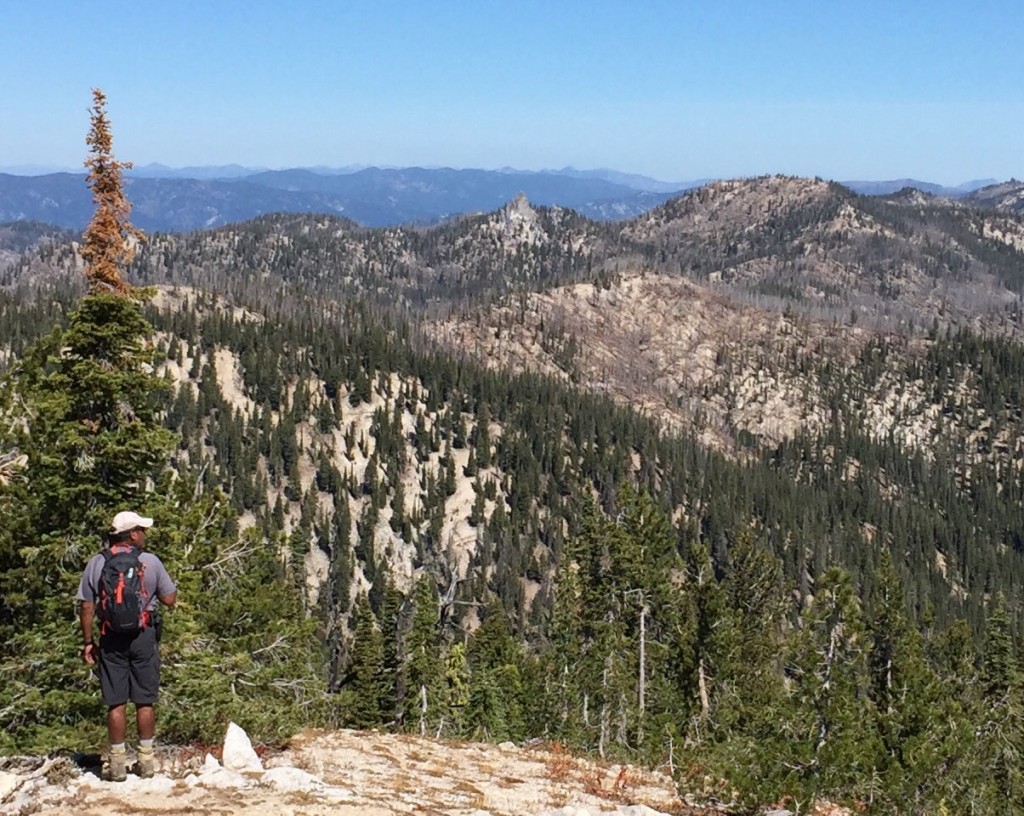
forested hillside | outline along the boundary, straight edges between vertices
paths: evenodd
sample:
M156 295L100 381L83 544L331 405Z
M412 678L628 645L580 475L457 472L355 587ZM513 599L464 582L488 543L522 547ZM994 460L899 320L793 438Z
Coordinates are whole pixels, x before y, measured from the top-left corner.
M259 701L254 731L269 739L305 722L376 726L495 740L542 737L601 754L673 766L685 785L736 805L827 795L902 814L1020 806L1024 792L1013 757L1024 742L1017 657L1024 522L1021 480L1020 220L921 198L868 201L819 181L766 179L711 185L638 220L610 226L518 201L501 211L428 230L367 230L327 217L274 216L211 232L153 237L131 269L136 280L160 285L143 311L136 370L146 372L152 415L170 444L155 470L132 489L159 519L153 538L196 601L168 622L168 736L188 740ZM24 626L0 663L7 746L49 745L80 720L99 720L85 680L55 701L62 675L27 656L60 643L69 610L41 594L12 592L34 580L68 584L89 552L84 526L71 550L56 536L40 552L26 553L24 519L0 546L6 580L3 627ZM59 403L45 401L83 319L72 244L23 252L6 273L0 320L11 384L5 391L6 447L43 444L17 433ZM78 457L62 479L94 466Z

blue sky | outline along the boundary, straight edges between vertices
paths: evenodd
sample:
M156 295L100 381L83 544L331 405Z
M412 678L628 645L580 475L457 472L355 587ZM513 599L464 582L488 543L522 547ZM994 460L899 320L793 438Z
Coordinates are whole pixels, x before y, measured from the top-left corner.
M783 173L849 180L911 177L950 184L977 178L1024 178L1024 6L1017 1L863 0L857 3L752 1L510 2L479 0L291 2L0 0L0 73L4 89L0 165L81 166L92 86L107 92L117 157L143 165L154 161L174 166L236 163L264 167L375 165L542 169L607 167L673 181Z

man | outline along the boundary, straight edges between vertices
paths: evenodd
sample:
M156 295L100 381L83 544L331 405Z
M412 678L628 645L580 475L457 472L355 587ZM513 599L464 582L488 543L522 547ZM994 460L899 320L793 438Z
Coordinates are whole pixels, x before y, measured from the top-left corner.
M77 595L80 606L80 621L83 640L83 660L90 665L98 664L102 698L107 708L107 726L110 745L109 776L112 781L125 781L127 774L125 738L127 704L129 700L135 704L139 740L138 771L141 777L151 777L155 771L154 751L155 713L154 706L158 698L160 674L160 660L155 613L158 601L168 607L173 607L176 600L176 587L159 558L144 551L146 531L154 524L152 519L127 510L114 515L110 529L108 551L97 554L88 563L82 576ZM105 567L112 553L137 552L141 570L141 612L137 629L125 632L110 631L102 610L97 614L97 605L105 598L101 586ZM97 616L101 622L99 644L94 640L93 627Z

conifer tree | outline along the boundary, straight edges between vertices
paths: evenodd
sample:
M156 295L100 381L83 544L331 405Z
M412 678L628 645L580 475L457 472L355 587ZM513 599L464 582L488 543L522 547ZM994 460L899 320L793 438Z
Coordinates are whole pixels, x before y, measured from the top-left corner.
M467 654L470 672L470 693L465 717L470 736L500 741L522 739L525 735L522 655L512 636L504 611L499 603L493 601L488 607L481 625L469 640Z
M985 628L980 679L982 693L976 722L977 738L977 757L986 774L977 781L983 803L989 807L1003 809L1007 812L1024 812L1024 769L1021 765L1021 758L1024 753L1024 696L1017 652L1013 637L1005 598L1000 593Z
M723 679L728 676L728 665L733 639L732 620L728 613L725 594L717 579L709 547L704 540L696 540L689 545L687 556L687 585L685 595L688 605L684 628L689 638L684 642L688 649L693 675L692 688L696 698L697 710L692 722L692 739L697 746L710 735L714 715L719 703Z
M428 574L422 574L416 583L413 596L414 607L412 624L406 639L404 678L403 720L407 728L422 734L437 727L445 714L444 696L442 690L440 641L438 636L439 610L436 586Z
M544 682L539 721L543 731L572 745L580 744L583 740L584 723L580 712L583 690L578 669L582 655L584 632L583 588L580 565L568 550L566 556L559 568L556 578L555 600L549 632L549 647L542 659Z
M139 234L127 221L128 207L121 188L121 164L113 159L103 94L97 90L88 142L92 150L88 180L97 201L97 212L87 231L83 249L90 292L71 313L66 331L56 330L28 351L3 390L8 437L4 446L19 450L26 458L25 470L1 488L6 494L0 508L0 593L4 598L0 627L6 627L2 648L0 707L5 693L13 694L14 728L5 730L5 737L29 744L48 739L54 724L81 716L99 724L99 705L77 654L73 599L79 570L101 544L99 534L117 509L148 506L147 495L167 461L173 437L160 426L157 413L165 382L151 371L150 328L120 274L130 252L127 240Z
M398 721L401 715L401 702L404 695L404 689L401 684L403 679L401 670L402 652L401 636L402 612L404 597L389 577L386 581L379 617L379 623L383 644L383 668L386 690L382 704L382 713L383 722L390 723Z
M384 722L390 701L393 697L385 671L385 647L384 640L367 598L363 594L358 601L355 612L355 629L351 654L350 675L351 681L345 688L345 711L347 723L358 728L366 728L379 725Z
M831 568L819 579L811 605L801 613L800 630L793 641L787 669L793 679L793 718L785 724L779 754L780 771L786 767L784 787L788 793L807 802L819 797L855 796L871 786L879 748L872 729L864 725L872 722L872 711L866 692L867 675L865 634L859 602L853 590L849 574L837 568Z
M709 744L696 752L703 761L710 761L751 804L762 801L770 780L778 774L776 741L780 722L787 717L787 701L780 657L785 609L781 579L781 565L755 538L752 530L744 525L736 534L729 550L728 564L722 586L724 602L720 617L714 623L718 657L718 674Z
M909 624L904 608L904 593L888 550L884 549L875 578L875 588L868 625L870 648L868 659L870 675L870 692L882 749L881 776L887 793L896 805L912 801L931 779L940 763L945 758L943 741L939 738L940 728L934 717L941 711L938 696L938 681L925 662L919 632Z
M980 674L973 637L966 620L960 619L947 629L931 635L925 642L927 662L936 675L938 686L938 702L933 717L932 737L940 746L942 758L938 772L922 786L922 792L929 800L945 804L963 803L958 810L981 812L975 805L981 798L975 782L979 775L987 775L987 761L976 748L980 734L977 728L981 707Z
M308 724L322 722L326 714L325 656L317 640L316 622L304 613L302 599L289 580L274 549L269 548L253 528L240 536L235 512L225 498L214 492L195 497L194 484L181 478L165 490L164 501L158 504L154 543L178 585L179 605L167 618L162 649L164 665L160 732L169 740L220 739L225 717L239 723L255 738L268 741L284 739Z
M122 277L123 270L134 256L136 244L144 240L143 233L128 221L132 206L124 193L122 171L132 167L132 163L117 161L113 154L113 139L106 113L106 95L99 89L94 87L91 114L91 128L87 137L90 153L84 164L88 169L87 182L93 193L94 214L84 234L81 254L86 263L86 275L91 293L111 292L124 295L130 292L130 288Z
M313 623L304 618L297 594L286 583L271 550L253 536L241 537L228 501L189 474L184 463L171 461L175 438L160 422L165 380L153 372L157 357L151 343L152 328L141 313L139 294L120 278L137 232L128 223L119 164L110 153L111 140L101 93L95 91L89 180L97 200L97 212L85 239L89 293L71 310L66 328L58 328L31 347L0 389L4 421L0 448L18 451L25 465L0 485L0 710L5 712L0 751L98 747L103 731L103 711L91 671L81 662L74 596L84 563L102 547L102 534L116 511L133 508L157 519L149 544L161 555L178 584L181 604L166 626L163 733L172 738L218 737L225 718L236 717L258 738L280 737L298 724L292 716L298 712L316 723L323 711L322 659L315 644ZM172 479L172 463L183 471Z
M782 590L781 563L756 541L752 530L744 526L736 535L729 552L729 563L724 584L729 609L734 621L736 638L735 647L729 660L731 669L730 683L731 699L727 711L719 711L720 722L726 715L736 728L754 735L770 724L774 710L783 695L779 659L785 610L785 601Z

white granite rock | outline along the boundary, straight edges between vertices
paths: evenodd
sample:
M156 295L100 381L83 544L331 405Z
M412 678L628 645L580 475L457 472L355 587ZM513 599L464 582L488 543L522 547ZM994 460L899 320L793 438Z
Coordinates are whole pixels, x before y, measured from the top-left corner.
M23 778L15 774L4 771L0 771L0 802L3 802L8 797L22 784Z
M310 773L291 766L280 766L266 771L260 778L260 783L270 786L283 791L294 791L318 789L324 787L324 782Z
M668 816L662 812L655 810L645 805L625 805L609 811L599 811L580 806L566 806L559 808L542 811L541 816Z
M228 726L223 746L222 761L224 768L239 771L263 771L263 766L251 743L247 734L240 726L232 722Z
M185 781L191 787L197 786L227 789L241 789L247 787L251 784L251 780L243 774L236 771L218 766L214 768L204 768L199 775L189 775Z
M303 770L290 766L280 766L267 770L260 778L260 783L284 792L306 792L315 793L328 798L337 799L346 799L352 796L352 792L341 788L328 785L321 779Z
M82 776L78 786L83 788L106 789L126 794L144 793L167 793L174 787L174 780L162 774L158 774L150 778L144 779L129 773L127 780L119 782L109 781L87 774Z

